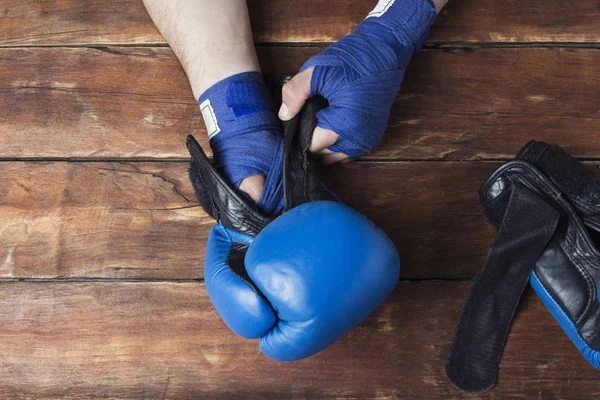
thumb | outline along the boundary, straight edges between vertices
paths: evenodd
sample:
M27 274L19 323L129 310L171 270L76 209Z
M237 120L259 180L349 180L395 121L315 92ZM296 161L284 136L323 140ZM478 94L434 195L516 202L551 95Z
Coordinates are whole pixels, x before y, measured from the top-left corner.
M306 101L310 96L310 85L314 66L297 74L282 87L282 100L283 102L279 111L279 118L284 121L287 121L291 119L299 113Z

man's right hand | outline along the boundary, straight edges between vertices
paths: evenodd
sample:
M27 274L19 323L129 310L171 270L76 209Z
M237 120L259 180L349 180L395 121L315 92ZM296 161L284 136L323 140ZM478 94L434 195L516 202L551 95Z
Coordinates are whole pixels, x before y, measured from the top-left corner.
M280 119L288 120L297 114L309 97L319 94L328 100L329 106L318 114L318 126L315 130L310 151L321 157L324 163L348 162L373 150L380 142L387 127L391 107L402 82L405 68L421 47L427 36L436 14L436 8L430 0L382 0L363 22L350 34L307 61L296 76L283 87L283 103L279 112Z

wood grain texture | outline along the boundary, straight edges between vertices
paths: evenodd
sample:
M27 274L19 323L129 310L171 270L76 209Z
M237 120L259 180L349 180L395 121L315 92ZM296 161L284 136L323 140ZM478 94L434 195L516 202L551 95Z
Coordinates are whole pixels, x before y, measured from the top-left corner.
M0 243L0 274L5 277L89 277L122 278L201 278L204 247L212 221L202 212L196 201L187 176L186 164L80 163L6 163L0 163Z
M52 278L56 277L113 278L199 279L203 277L203 259L207 235L214 222L201 209L194 198L185 163L117 163L5 162L0 164L0 255L0 278ZM345 202L377 223L396 243L402 258L402 278L472 278L480 270L495 233L483 216L477 193L478 187L499 164L478 162L458 163L446 162L374 163L365 162L325 169L325 181ZM589 164L596 172L600 176L597 164Z
M188 179L186 163L126 163L0 162L0 254L0 277L15 278L27 277L42 278L65 277L195 279L202 278L205 244L210 229L214 222L199 207ZM327 183L351 206L364 213L384 229L396 243L402 255L404 277L471 277L477 271L493 238L493 230L486 222L478 205L477 188L495 167L495 163L435 163L359 163L343 167L325 169Z
M185 155L185 135L205 128L201 115L182 68L170 50L165 48L105 49L50 49L13 49L0 51L0 58L9 61L0 63L0 107L3 111L0 117L0 141L3 145L2 156L36 157L44 155L54 157L153 157L157 154L167 157L181 157Z
M600 40L600 9L596 0L581 0L577 2L566 2L559 0L549 0L542 2L535 0L508 0L500 2L491 0L463 0L450 2L435 22L430 37L429 43L498 42L595 42ZM146 12L141 0L123 2L107 0L82 1L70 0L36 1L2 0L0 4L1 29L0 46L108 44L163 44L164 40L155 28ZM313 42L329 42L337 40L352 31L376 4L376 0L319 0L303 1L271 0L248 0L255 40L260 43Z
M203 284L194 283L2 283L0 293L0 396L7 398L72 399L78 398L153 399L286 399L319 398L360 399L557 398L565 399L596 398L600 395L600 376L582 357L532 292L528 291L517 315L503 358L497 387L487 394L479 396L464 394L453 388L444 375L446 357L460 309L471 283L445 282L399 283L390 298L369 318L338 343L313 357L295 363L277 363L261 355L256 341L238 338L225 327L210 304Z
M492 0L450 0L435 22L430 35L430 43L483 42L505 43L524 42L534 43L538 42L567 43L571 42L592 43L600 41L600 8L597 0L587 0L576 2L566 2L558 0L545 1L527 0L508 0L499 2Z
M575 156L600 159L600 90L599 49L482 49L468 51L425 50L409 67L403 87L391 114L390 124L381 146L365 159L508 159L532 138L568 146ZM207 144L202 118L190 90L184 73L169 48L53 49L0 49L0 58L7 61L0 64L0 109L5 110L0 116L0 157L155 158L186 158L185 135L195 133L203 144ZM294 73L304 61L320 49L304 47L261 47L259 53L265 73Z
M88 44L111 43L151 43L164 42L145 9L142 0L126 1L98 0L84 1L68 0L36 1L0 0L1 32L0 45L11 46L44 45Z

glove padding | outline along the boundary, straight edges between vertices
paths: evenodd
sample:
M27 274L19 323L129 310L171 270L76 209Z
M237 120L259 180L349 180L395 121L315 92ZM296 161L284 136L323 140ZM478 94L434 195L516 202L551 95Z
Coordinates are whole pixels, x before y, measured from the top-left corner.
M220 221L211 231L208 241L205 263L205 280L208 293L217 311L232 331L245 338L260 338L260 348L268 356L279 361L291 361L307 357L329 346L347 333L374 311L393 289L399 277L400 260L394 245L384 233L365 217L339 202L314 173L314 167L307 153L316 120L316 111L325 104L318 98L309 102L299 116L286 125L284 167L285 213L274 220L260 213L255 206L244 199L223 180L192 137L188 137L188 147L192 156L190 175L201 204L208 213Z
M246 258L246 269L252 281L270 302L269 311L277 310L277 323L261 333L260 348L269 357L282 361L292 361L312 355L334 343L366 318L387 296L393 289L398 279L399 269L399 259L393 244L381 230L359 213L338 202L323 201L303 204L282 215L264 229L249 248Z

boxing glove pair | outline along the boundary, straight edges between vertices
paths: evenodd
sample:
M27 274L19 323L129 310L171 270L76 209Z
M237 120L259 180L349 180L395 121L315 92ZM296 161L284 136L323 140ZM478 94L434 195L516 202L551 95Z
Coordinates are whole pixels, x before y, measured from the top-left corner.
M310 356L326 348L363 321L392 291L399 277L400 261L396 248L384 232L362 215L339 201L325 186L315 173L308 151L313 131L316 125L316 113L327 104L323 99L316 98L309 101L301 113L284 127L284 155L283 178L285 201L284 212L275 218L262 214L253 203L242 196L220 175L193 137L188 137L187 145L191 155L190 177L201 206L219 223L211 229L206 248L205 281L209 296L217 312L232 331L244 338L258 339L262 352L275 360L290 361Z

